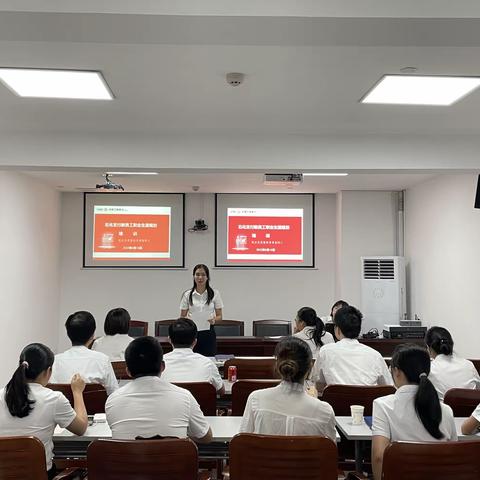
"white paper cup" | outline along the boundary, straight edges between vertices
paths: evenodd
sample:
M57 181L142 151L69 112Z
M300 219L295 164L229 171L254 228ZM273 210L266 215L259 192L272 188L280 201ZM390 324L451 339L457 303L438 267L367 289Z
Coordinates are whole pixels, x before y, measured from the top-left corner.
M362 425L363 423L364 410L364 406L358 405L351 405L350 408L351 408L352 424L353 425Z

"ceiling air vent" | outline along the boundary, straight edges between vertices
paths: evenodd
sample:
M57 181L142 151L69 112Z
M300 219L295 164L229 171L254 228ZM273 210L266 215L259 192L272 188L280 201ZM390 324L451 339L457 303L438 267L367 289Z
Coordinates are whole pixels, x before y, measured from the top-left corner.
M381 280L383 279L388 280L392 280L395 278L394 271L394 259L364 259L363 264L363 279Z

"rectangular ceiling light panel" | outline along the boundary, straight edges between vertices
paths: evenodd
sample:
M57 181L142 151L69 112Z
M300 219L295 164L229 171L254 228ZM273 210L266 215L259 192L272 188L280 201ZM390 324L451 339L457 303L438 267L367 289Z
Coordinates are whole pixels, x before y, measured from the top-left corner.
M24 97L55 98L101 100L112 100L113 96L100 72L94 71L56 70L40 69L8 68L0 68L0 80L15 93L19 96Z
M451 105L470 93L480 85L480 77L402 75L386 75L361 99L361 103L374 104L434 105L447 106Z

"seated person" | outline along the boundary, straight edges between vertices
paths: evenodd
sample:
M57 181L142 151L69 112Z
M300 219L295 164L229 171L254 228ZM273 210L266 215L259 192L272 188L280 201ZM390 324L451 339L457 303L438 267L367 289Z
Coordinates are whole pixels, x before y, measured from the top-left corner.
M315 358L323 344L334 343L333 335L325 331L325 327L323 322L317 315L315 309L308 307L302 307L297 313L295 320L294 336L303 340L308 344L312 351L312 354Z
M338 300L332 305L330 315L323 317L321 317L322 321L329 323L330 323L334 322L334 318L336 313L339 309L344 307L348 307L349 305L346 301L340 300Z
M470 417L466 419L463 423L461 427L462 434L467 435L475 434L479 432L480 428L480 403L473 412Z
M83 398L83 392L85 384L79 375L74 375L71 379L71 386L74 403L73 409L66 397L60 392L45 388L49 381L54 361L54 353L47 347L37 342L26 346L20 354L19 365L6 387L0 390L0 436L36 436L44 445L49 480L56 475L56 469L53 463L53 438L54 429L58 425L77 435L81 435L86 431L88 420Z
M480 388L480 377L475 367L472 362L456 355L453 351L454 342L448 330L441 327L432 327L426 333L425 340L431 359L431 369L429 378L437 390L440 400L443 401L444 396L447 391L452 388L476 389Z
M125 353L127 373L134 379L116 391L106 401L106 415L107 421L112 431L112 438L131 440L138 437L149 438L157 436L186 438L187 436L200 443L209 443L212 438L211 430L196 400L188 390L173 385L161 378L165 366L163 360L163 352L160 343L153 337L148 336L137 338L129 344Z
M357 339L361 331L362 313L354 307L348 306L337 311L335 315L335 335L339 342L325 345L319 350L312 374L312 379L316 381L318 390L323 391L325 385L335 384L358 385L373 385L392 384L392 379L386 363L379 352L361 343Z
M184 318L180 318L174 323L169 326L169 340L173 347L173 351L164 355L165 370L162 375L163 379L169 382L207 382L212 384L220 395L225 392L223 381L215 364L208 358L200 354L193 352L197 338L197 328L195 324L191 319Z
M428 377L430 370L430 359L427 351L418 345L404 344L397 347L393 353L391 365L394 382L397 389L396 393L375 399L373 403L372 426L372 466L375 480L380 480L382 476L383 455L386 447L392 442L397 441L424 442L447 441L457 441L457 434L453 414L450 407L440 402L435 389Z
M71 378L75 373L79 373L86 383L97 383L103 385L109 395L118 388L118 383L108 356L100 352L93 351L88 348L93 342L96 325L95 320L91 313L84 311L79 311L70 315L65 324L68 336L72 343L72 347L63 353L56 355L52 372L51 383L69 383Z
M123 308L116 308L109 311L105 319L104 328L105 336L98 338L93 342L92 349L93 350L101 352L108 356L111 362L118 361L124 361L126 348L133 339L133 338L128 335L131 317L127 310Z
M241 423L240 432L274 435L318 435L327 437L335 442L336 436L334 411L328 403L319 400L306 392L305 381L310 372L312 363L312 355L310 347L301 339L294 337L287 337L280 341L275 350L276 368L283 381L278 386L254 391L249 395Z

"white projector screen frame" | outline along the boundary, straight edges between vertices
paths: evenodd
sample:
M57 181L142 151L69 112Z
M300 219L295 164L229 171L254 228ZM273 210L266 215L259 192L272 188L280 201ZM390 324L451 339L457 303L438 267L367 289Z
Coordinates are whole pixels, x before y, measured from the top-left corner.
M184 268L185 248L185 194L183 193L85 192L84 196L83 241L83 268L131 268L135 269L152 268ZM97 216L111 214L116 216L114 223L109 223L110 231L103 234L101 243L95 230L95 223ZM120 240L115 235L121 235L124 242L130 242L132 252L123 252L115 251L113 244ZM123 215L144 215L136 222L126 217L127 221L123 228L119 227ZM151 245L151 242L157 242L158 248L152 249L149 253L141 251L144 245ZM168 228L168 237L157 234L162 224L165 232Z
M285 194L270 193L252 194L215 194L215 267L243 268L315 268L315 209L314 194L305 193ZM282 229L290 230L293 225L298 232L299 228L301 233L295 237L296 248L291 252L278 252L276 244L281 244ZM288 218L287 225L278 224L274 220L270 223L254 225L252 221L241 224L234 217L241 219L252 218L272 219L277 218ZM248 253L245 242L252 242L255 236L255 243L264 245L254 247L257 251ZM244 229L246 235L240 234L238 229ZM242 250L247 250L246 254L242 254ZM266 253L259 254L259 249Z

